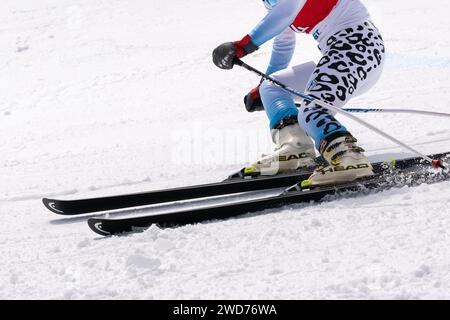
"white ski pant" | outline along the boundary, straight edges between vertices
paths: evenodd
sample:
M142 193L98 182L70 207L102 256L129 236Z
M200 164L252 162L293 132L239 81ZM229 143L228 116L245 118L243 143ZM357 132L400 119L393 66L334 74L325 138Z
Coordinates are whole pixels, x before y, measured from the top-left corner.
M292 88L338 107L342 107L352 98L360 95L371 89L381 76L385 59L385 50L383 40L378 30L371 22L363 23L336 33L326 41L323 48L318 47L324 55L317 65L313 61L282 70L273 74L272 77ZM260 94L272 128L286 117L298 115L300 125L315 142L317 149L327 141L331 140L336 136L349 132L328 110L295 96L268 81L264 81L260 87ZM299 111L295 106L294 99L302 105Z

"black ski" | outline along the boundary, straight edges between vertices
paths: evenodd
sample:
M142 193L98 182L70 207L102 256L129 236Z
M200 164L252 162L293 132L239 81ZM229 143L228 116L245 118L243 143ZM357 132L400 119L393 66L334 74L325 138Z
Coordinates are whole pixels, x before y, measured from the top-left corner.
M355 182L342 185L316 188L309 190L285 192L279 195L261 199L245 201L227 204L209 206L195 209L172 212L161 214L118 219L105 219L92 218L87 221L93 231L104 236L139 231L143 230L155 224L161 227L172 227L212 220L219 220L268 209L278 208L285 205L315 201L320 201L327 197L349 192L354 193L364 190L375 190L379 191L407 185L411 186L422 183L431 183L448 179L448 174L436 172L432 173L424 171L421 158L410 158L396 161L394 169L382 163L374 164L374 176ZM448 157L450 153L431 156L435 158Z
M245 192L256 191L288 187L300 181L308 178L312 173L312 169L288 174L281 174L274 176L261 176L242 178L240 172L231 176L223 182L167 189L138 193L101 197L84 199L66 200L62 200L45 198L42 200L46 208L57 214L64 215L75 215L137 207L191 199L196 199L223 195L227 195ZM380 162L374 164L375 171L384 163ZM433 156L436 157L442 156L442 154Z
M75 215L143 206L190 199L202 198L246 192L287 187L309 177L312 171L305 170L290 174L282 174L274 176L261 176L249 178L235 178L216 183L152 191L139 193L93 198L72 200L61 200L44 198L43 202L46 208L55 213L63 215Z

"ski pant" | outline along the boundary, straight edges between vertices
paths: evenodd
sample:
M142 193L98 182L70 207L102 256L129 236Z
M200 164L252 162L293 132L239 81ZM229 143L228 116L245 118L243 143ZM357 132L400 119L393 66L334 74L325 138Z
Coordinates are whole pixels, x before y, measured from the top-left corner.
M352 98L360 95L368 91L377 82L381 75L385 59L385 51L383 39L378 30L369 20L353 27L347 28L336 33L318 46L323 56L317 65L311 62L288 68L272 74L273 78L300 92L341 108ZM299 124L314 141L317 149L335 137L350 132L335 118L333 113L321 107L293 95L268 81L263 81L260 87L260 93L263 104L270 121L270 127L274 128L286 117L298 116ZM298 110L293 99L302 105Z

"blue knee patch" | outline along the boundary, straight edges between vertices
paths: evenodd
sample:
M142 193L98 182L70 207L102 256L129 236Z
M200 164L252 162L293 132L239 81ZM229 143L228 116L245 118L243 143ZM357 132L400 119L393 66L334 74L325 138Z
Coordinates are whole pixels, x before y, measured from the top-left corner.
M270 128L275 127L280 121L286 117L293 116L297 116L298 110L292 97L289 93L267 81L264 81L260 87L260 95L267 115L270 121Z

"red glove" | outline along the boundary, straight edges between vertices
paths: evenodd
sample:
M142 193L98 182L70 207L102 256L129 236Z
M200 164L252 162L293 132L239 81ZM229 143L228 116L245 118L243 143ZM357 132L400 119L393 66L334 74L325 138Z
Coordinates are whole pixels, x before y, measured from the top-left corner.
M234 42L228 42L223 44L216 48L213 52L213 61L216 66L223 69L232 69L234 65L234 60L237 58L241 58L257 50L258 48L252 41L251 37L247 34L242 40Z
M264 110L263 104L260 95L259 90L260 86L258 85L257 87L253 89L244 97L244 101L246 109L249 112L261 111Z

